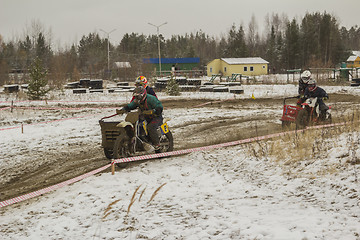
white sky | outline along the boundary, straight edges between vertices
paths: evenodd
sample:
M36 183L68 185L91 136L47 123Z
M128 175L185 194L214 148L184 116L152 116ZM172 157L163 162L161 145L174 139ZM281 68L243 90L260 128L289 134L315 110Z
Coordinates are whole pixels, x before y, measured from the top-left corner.
M341 25L348 28L360 23L360 0L344 0L340 1L332 0L259 0L255 1L233 0L214 1L204 0L185 0L179 1L157 0L150 1L146 0L127 1L123 0L106 0L102 1L94 0L0 0L0 33L5 41L24 36L25 29L29 27L32 21L39 21L47 30L51 29L53 42L59 45L78 43L82 36L96 31L105 36L99 29L109 32L113 29L117 29L109 35L112 43L118 44L125 33L156 34L156 28L148 24L149 22L158 25L169 22L160 28L160 32L168 39L173 35L189 33L201 30L211 36L217 37L222 34L227 33L233 23L237 26L241 23L247 26L253 13L255 16L260 30L264 24L264 19L267 14L277 13L281 14L285 13L289 18L302 17L307 12L326 11L337 16Z

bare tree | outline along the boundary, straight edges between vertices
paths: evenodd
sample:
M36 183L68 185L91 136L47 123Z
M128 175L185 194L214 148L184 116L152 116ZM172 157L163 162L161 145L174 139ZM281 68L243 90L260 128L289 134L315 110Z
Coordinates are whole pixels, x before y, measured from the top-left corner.
M251 20L248 26L247 40L247 44L249 52L249 56L255 56L257 55L257 51L256 50L258 45L260 41L260 38L258 32L258 27L254 13L251 18Z

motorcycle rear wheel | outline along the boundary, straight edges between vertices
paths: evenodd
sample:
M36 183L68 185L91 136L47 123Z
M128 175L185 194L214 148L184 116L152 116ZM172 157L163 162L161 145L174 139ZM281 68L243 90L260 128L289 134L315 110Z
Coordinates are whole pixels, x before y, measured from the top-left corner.
M113 157L114 159L125 158L131 156L130 154L129 137L124 133L122 133L116 138L113 149ZM118 163L117 165L121 168L125 168L128 164L129 163Z

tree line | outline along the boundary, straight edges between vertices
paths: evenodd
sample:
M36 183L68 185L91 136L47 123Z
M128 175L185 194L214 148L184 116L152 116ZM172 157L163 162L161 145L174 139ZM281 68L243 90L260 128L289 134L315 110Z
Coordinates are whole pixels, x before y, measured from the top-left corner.
M165 58L200 57L200 69L213 59L222 58L261 57L269 62L270 73L280 73L288 69L293 69L315 67L332 68L344 61L349 57L351 50L360 50L360 27L356 25L348 29L339 25L339 21L335 16L326 12L305 13L301 19L296 18L290 19L284 14L276 14L266 15L261 33L254 14L247 26L243 24L233 24L226 33L218 37L210 36L202 31L181 35L173 35L167 40L160 34L161 52L161 57ZM0 34L0 85L10 83L9 73L27 70L35 58L39 58L48 72L49 82L54 86L60 87L67 81L76 81L83 77L96 78L107 78L107 74L111 74L112 78L121 78L125 75L131 79L140 74L153 74L142 65L142 58L158 58L158 36L135 33L126 33L117 45L109 44L111 63L118 61L131 63L132 69L114 69L111 64L111 73L107 72L108 40L95 32L83 36L79 42L63 49L54 49L51 34L45 30L41 23L35 21L22 39L14 40L5 42Z

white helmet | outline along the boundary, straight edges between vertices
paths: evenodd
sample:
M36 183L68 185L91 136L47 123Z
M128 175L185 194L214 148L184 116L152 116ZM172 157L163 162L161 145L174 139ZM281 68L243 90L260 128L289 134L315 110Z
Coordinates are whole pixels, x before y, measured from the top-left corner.
M301 75L301 79L302 79L304 83L308 83L308 82L311 78L311 72L309 70L305 70Z

